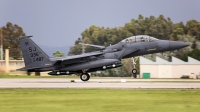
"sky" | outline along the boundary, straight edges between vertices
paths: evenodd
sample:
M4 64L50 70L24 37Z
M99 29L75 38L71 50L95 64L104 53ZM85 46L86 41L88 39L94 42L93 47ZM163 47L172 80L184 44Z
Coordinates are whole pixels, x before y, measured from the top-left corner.
M194 19L200 22L200 0L0 0L0 27L5 26L7 22L12 22L10 23L16 24L22 27L27 36L32 35L33 37L32 39L38 44L42 46L53 47L68 47L73 46L76 40L81 37L81 33L92 25L103 27L115 27L124 26L124 24L130 22L132 18L137 19L139 14L143 15L145 17L149 17L152 15L156 17L162 14L165 17L170 17L173 22L176 23L182 21L185 23L189 20Z

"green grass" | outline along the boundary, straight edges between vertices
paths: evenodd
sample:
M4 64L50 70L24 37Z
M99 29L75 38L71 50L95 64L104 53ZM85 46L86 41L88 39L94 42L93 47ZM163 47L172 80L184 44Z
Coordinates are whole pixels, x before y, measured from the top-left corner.
M76 78L80 76L71 76L73 75L65 76L64 75L58 76L38 76L30 75L32 76L24 75L14 75L4 74L0 74L0 78Z
M196 90L138 90L116 89L0 89L0 112L200 112L200 91Z

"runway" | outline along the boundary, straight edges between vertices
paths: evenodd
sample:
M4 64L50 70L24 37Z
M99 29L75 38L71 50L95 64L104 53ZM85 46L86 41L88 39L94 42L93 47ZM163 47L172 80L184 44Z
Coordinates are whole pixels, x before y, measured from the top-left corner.
M87 82L83 82L77 78L78 79L70 78L19 78L13 79L15 78L7 78L9 79L4 78L2 79L0 79L0 88L105 88L132 89L200 89L200 80L195 79L191 80L183 79L134 79L126 78L128 79L122 78L97 78L91 79ZM71 82L71 81L75 81L76 82Z

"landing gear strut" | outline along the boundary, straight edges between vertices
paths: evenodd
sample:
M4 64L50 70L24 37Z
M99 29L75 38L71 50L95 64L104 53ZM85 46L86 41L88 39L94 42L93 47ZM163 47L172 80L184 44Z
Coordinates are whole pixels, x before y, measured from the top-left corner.
M136 62L138 58L139 57L132 58L134 57L131 58L133 62L133 70L132 68L133 77L136 78L137 76L138 70L136 68Z
M80 75L80 79L83 81L88 81L90 79L90 75L87 73L83 73Z

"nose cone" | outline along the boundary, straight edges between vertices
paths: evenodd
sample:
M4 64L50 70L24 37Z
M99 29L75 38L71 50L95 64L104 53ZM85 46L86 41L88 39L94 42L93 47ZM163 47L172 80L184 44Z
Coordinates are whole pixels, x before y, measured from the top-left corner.
M189 44L183 42L173 41L169 41L169 46L170 50L180 49L181 48L189 46Z

